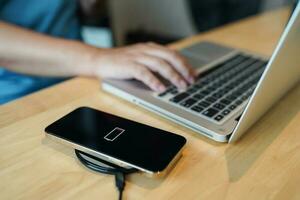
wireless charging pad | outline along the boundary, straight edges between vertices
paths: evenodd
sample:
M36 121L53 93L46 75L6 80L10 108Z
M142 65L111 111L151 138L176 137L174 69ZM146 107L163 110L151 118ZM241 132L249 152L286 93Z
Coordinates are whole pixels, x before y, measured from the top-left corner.
M75 154L78 159L83 165L89 169L99 173L106 174L114 175L115 176L116 186L119 192L119 200L123 199L122 198L122 194L124 189L125 183L125 175L136 172L138 172L138 170L134 168L124 168L109 162L88 154L79 150L75 149Z
M94 168L98 169L99 167L107 171L119 171L124 173L127 174L135 172L138 172L138 170L134 168L124 168L117 165L104 160L94 156L86 153L79 150L75 149L75 154L80 162L85 166L87 167L88 166L86 165L91 166L87 168L94 170L95 172Z

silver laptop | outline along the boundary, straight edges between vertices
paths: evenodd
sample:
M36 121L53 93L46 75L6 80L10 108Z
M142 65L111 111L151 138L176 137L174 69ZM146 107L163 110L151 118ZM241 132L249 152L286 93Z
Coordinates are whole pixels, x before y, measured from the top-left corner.
M109 92L165 117L175 122L193 130L216 141L223 142L233 142L242 136L248 128L252 125L277 101L290 89L298 83L300 76L300 5L298 4L282 35L274 52L270 59L244 51L231 48L209 42L203 42L193 45L181 50L180 53L187 58L199 73L195 83L191 85L184 91L180 91L175 87L170 84L165 92L161 93L154 92L140 82L133 80L128 81L112 80L107 80L103 81L103 89Z

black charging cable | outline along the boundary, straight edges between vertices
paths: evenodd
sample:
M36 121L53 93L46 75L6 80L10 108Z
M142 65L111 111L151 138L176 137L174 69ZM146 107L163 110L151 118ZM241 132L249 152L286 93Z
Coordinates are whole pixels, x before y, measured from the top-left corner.
M86 167L94 171L105 174L114 175L115 177L115 183L117 188L119 192L119 200L122 200L123 191L125 186L125 177L128 173L129 174L139 171L137 169L131 168L127 169L101 159L83 152L76 149L75 150L75 154L80 162ZM94 163L95 162L90 161L84 157L86 157L96 161L100 163L105 165L106 166L102 166Z

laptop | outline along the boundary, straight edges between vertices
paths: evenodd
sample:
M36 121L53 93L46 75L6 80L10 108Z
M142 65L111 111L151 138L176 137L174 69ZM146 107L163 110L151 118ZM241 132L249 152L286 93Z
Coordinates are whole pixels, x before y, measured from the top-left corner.
M220 142L233 142L238 140L246 131L250 127L277 101L288 91L299 82L300 74L300 18L299 14L300 10L300 4L298 4L285 29L272 55L268 60L268 58L245 51L224 46L210 42L203 42L189 46L179 52L186 57L199 74L194 84L190 85L186 90L182 91L170 84L168 85L167 90L161 93L153 92L141 82L134 80L125 81L108 79L102 82L103 89L112 94L120 97L167 118L213 140Z

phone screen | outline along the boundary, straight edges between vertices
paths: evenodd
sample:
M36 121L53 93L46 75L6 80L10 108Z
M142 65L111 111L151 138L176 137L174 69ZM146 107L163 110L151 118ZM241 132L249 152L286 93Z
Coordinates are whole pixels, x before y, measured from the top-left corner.
M73 143L131 164L152 172L159 172L164 170L186 143L186 139L181 136L162 130L139 123L90 108L82 107L75 110L48 126L45 130L47 133L69 142Z

